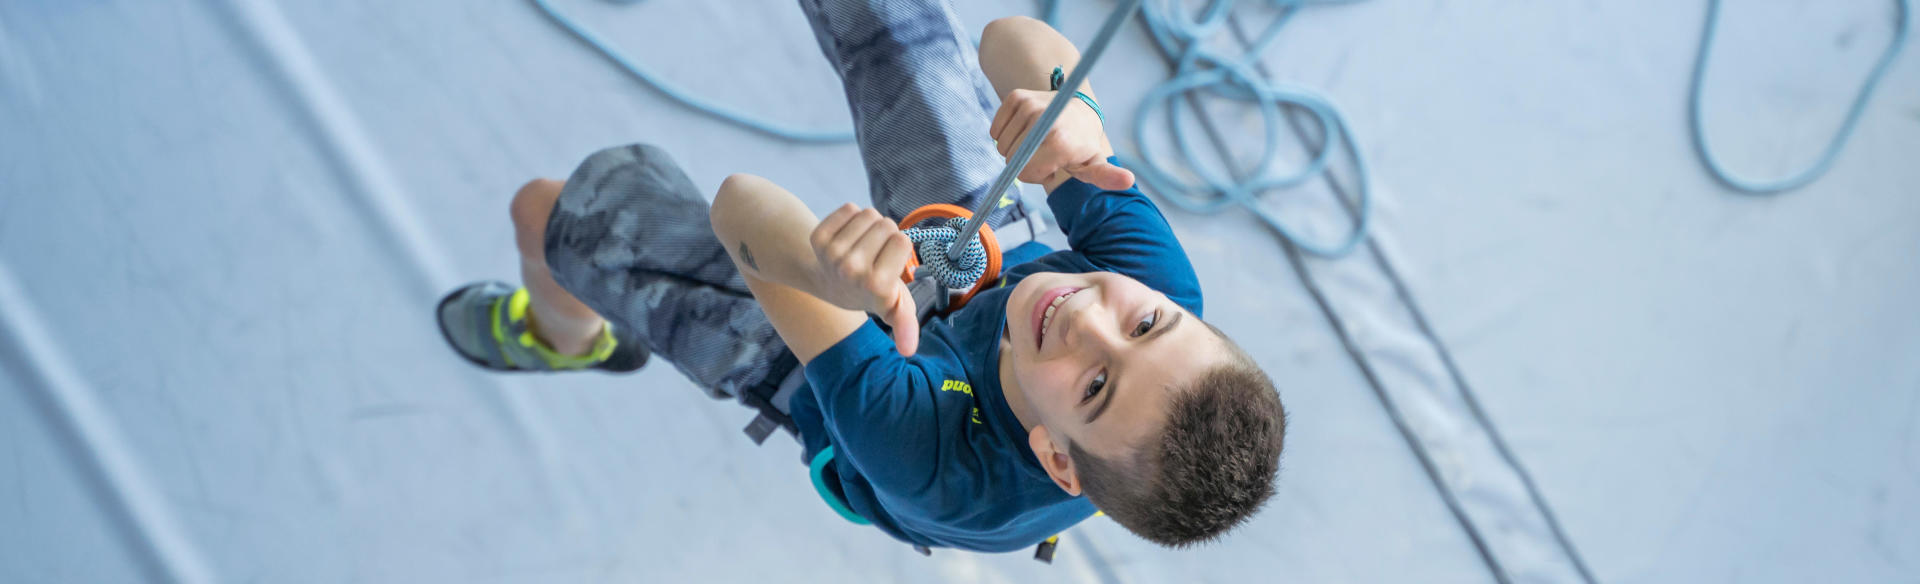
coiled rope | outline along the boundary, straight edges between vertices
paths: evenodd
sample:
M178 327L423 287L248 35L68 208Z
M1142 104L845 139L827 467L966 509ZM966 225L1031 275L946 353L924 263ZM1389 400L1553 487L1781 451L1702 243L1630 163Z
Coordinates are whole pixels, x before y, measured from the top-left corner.
M1243 52L1229 55L1206 47L1206 40L1224 28L1235 1L1211 0L1195 20L1180 9L1180 3L1158 0L1146 4L1142 15L1156 44L1176 61L1174 76L1149 90L1136 116L1132 134L1140 154L1133 168L1166 202L1195 213L1217 213L1233 206L1244 207L1281 236L1304 251L1324 258L1345 256L1367 237L1372 212L1372 192L1365 159L1344 116L1330 99L1304 87L1271 81L1253 70L1251 64L1276 38L1300 6L1351 3L1359 0L1268 0L1271 5L1285 9ZM1265 133L1264 150L1253 168L1238 178L1217 173L1202 165L1185 119L1178 115L1176 97L1184 98L1200 94L1251 104L1260 112ZM1357 212L1345 236L1328 242L1309 239L1259 202L1264 194L1306 183L1324 173L1336 146L1353 162ZM1324 139L1302 166L1286 172L1275 171L1281 159L1278 152L1287 108L1308 112ZM1146 144L1147 118L1158 109L1165 111L1179 156L1178 164L1198 181L1186 180Z
M1708 9L1690 87L1689 110L1692 138L1697 151L1705 165L1720 182L1740 192L1759 195L1772 194L1799 188L1818 178L1828 170L1851 135L1871 96L1905 45L1911 11L1910 0L1896 0L1897 14L1893 36L1888 46L1858 91L1843 121L1818 158L1810 165L1799 171L1775 179L1755 179L1736 175L1715 156L1706 135L1703 118L1702 91L1712 45L1718 26L1720 0L1708 0Z

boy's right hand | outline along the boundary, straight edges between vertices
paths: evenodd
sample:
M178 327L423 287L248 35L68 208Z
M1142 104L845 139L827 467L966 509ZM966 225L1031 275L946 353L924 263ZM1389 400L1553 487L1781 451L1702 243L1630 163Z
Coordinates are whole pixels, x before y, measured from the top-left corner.
M837 209L818 224L810 235L810 243L818 261L815 296L842 308L865 311L879 316L890 325L900 355L911 356L917 350L918 326L915 303L903 279L908 261L915 254L912 243L893 221L871 208L863 209L849 202Z
M1041 185L1063 173L1105 190L1123 190L1131 187L1136 179L1132 172L1106 161L1112 154L1099 114L1082 102L1073 99L1043 136L1041 144L1018 176L1021 181ZM1014 89L1006 95L990 126L990 132L1003 159L1011 157L1058 92Z

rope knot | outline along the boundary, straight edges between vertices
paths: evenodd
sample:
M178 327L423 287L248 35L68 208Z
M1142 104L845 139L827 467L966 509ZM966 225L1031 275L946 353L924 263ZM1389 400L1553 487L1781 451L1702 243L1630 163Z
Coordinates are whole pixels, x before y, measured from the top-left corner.
M967 245L963 256L956 262L949 260L947 250L967 223L965 218L953 217L942 223L924 227L917 226L905 230L904 234L913 242L922 266L931 270L932 277L947 288L960 291L970 290L984 274L988 264L985 246L977 234Z

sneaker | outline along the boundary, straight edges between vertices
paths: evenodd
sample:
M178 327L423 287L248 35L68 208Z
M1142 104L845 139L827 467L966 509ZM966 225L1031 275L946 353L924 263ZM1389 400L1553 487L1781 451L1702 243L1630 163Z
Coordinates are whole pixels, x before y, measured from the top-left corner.
M441 300L436 310L439 327L449 345L465 359L483 368L499 371L558 371L597 369L613 372L630 372L642 368L651 353L639 342L622 342L614 336L611 322L605 325L590 351L583 355L561 355L531 333L527 316L529 298L526 290L495 281L473 283L455 290Z

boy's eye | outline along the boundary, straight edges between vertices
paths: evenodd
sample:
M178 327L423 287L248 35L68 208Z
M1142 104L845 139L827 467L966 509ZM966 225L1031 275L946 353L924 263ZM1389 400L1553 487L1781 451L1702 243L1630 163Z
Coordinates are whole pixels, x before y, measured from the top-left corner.
M1107 374L1105 370L1101 370L1093 379L1087 387L1083 395L1082 404L1086 403L1099 394L1104 388L1106 384Z
M1137 337L1142 336L1151 331L1157 320L1159 313L1160 312L1156 311L1141 321L1132 332L1132 336Z

